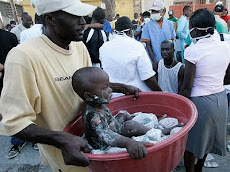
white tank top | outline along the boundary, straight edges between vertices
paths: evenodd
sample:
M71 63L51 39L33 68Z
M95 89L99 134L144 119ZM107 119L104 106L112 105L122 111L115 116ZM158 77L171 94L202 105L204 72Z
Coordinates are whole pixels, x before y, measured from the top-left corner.
M158 83L161 88L163 92L176 93L177 95L178 91L178 73L182 64L183 63L179 62L172 68L166 68L164 64L164 60L163 59L159 61L158 68Z

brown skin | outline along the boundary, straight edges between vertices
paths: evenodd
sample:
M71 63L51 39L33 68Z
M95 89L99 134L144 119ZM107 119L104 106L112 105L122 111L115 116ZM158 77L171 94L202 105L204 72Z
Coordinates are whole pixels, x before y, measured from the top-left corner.
M2 77L2 72L4 68L4 67L0 62L0 80Z
M102 29L103 29L104 25L104 22L103 24L99 23L90 23L92 24L87 24L85 25L85 29L84 30L88 29L89 28Z
M89 166L90 162L87 156L85 156L83 152L90 152L84 140L80 137L76 136L60 131L53 131L46 129L44 129L38 126L32 124L27 127L18 133L13 136L26 141L45 144L54 146L57 148L61 149L65 164L67 165L84 166ZM44 27L44 34L54 43L60 47L64 49L69 49L69 44L73 41L82 41L83 37L83 33L85 25L85 20L80 16L75 16L62 11L56 12L44 15L45 26ZM137 88L124 85L118 85L114 83L113 86L116 87L116 91L124 93L134 94L138 95L138 90Z
M169 40L168 43L162 43L161 46L161 54L164 60L164 63L165 67L169 66L173 67L177 65L178 61L174 60L173 62L174 56L174 44L173 42ZM185 69L183 65L182 65L178 73L178 92L180 91L183 83L184 77L184 73ZM153 65L154 71L157 71L158 69L158 64L160 63L154 63ZM158 79L158 72L156 76Z
M144 81L145 84L153 91L162 91L158 84L156 79L155 76L152 77Z
M226 74L224 80L224 85L226 85L230 84L230 64L227 69Z
M192 8L187 8L189 9L185 10L183 14L187 17L189 18L192 14L193 13Z
M22 23L24 27L29 28L30 28L33 23L32 19L30 15L26 15L22 17Z
M90 86L94 89L89 92L85 92L84 95L84 99L87 100L91 98L92 99L94 95L96 95L100 98L104 98L105 99L109 102L111 97L112 90L109 86L109 77L105 72L101 70L101 72L98 72L97 75L93 77L89 77ZM131 159L136 159L136 160L144 158L147 154L147 151L143 143L138 142L134 141L127 137L123 136L122 132L121 135L115 139L111 146L126 148L129 154ZM106 119L107 117L105 110L105 105L103 104L95 104L91 103L91 106L94 108L96 112L102 114ZM97 125L101 122L100 119L96 119L94 125L96 126ZM137 127L134 125L130 125L129 128L133 130L133 129ZM134 135L137 133L133 133L132 137ZM91 132L89 131L88 131L86 132Z

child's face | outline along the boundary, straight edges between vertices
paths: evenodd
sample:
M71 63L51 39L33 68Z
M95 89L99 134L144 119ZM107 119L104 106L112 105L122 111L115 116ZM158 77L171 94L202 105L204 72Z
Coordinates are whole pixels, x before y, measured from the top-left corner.
M110 100L112 95L112 90L109 85L109 77L104 71L103 74L99 76L96 76L95 78L95 82L93 82L92 87L95 89L92 92L92 94L97 96L101 100L104 102L108 102L108 104Z

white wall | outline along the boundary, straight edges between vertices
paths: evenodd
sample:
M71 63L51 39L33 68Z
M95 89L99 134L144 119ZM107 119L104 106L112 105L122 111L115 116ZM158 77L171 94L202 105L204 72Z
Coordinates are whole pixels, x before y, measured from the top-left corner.
M226 5L228 9L229 13L230 16L230 0L226 0Z

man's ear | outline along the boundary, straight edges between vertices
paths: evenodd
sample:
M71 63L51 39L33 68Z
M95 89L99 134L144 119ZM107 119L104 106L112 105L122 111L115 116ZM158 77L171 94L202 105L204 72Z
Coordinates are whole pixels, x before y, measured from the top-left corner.
M93 94L88 92L85 92L84 95L84 99L88 101L94 100L93 99Z
M53 26L57 25L56 24L55 21L55 16L52 14L45 14L44 19L47 23Z

